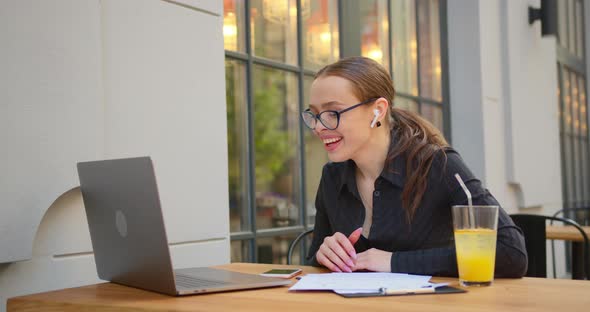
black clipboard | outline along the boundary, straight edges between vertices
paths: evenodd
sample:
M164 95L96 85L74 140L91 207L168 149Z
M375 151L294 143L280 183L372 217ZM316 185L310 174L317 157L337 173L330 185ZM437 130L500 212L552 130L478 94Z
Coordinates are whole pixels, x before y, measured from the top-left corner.
M422 293L412 293L400 294L390 295L384 294L380 292L368 293L359 293L345 294L335 293L343 297L348 298L372 297L396 296L417 295L428 295L445 294L462 293L466 293L467 291L463 289L449 286L442 286L436 288L434 292Z

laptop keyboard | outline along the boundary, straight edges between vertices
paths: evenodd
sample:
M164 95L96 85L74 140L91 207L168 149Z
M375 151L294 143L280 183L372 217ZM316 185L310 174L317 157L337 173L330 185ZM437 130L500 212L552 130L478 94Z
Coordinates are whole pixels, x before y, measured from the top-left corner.
M175 276L176 281L176 285L185 288L197 288L218 287L231 284L227 282L208 280L197 278L192 276L184 275L176 273Z

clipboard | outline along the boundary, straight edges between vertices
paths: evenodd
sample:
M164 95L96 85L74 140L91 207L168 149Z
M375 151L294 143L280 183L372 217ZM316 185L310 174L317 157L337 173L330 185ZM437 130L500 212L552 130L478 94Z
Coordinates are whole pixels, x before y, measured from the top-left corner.
M380 292L366 293L335 293L343 297L348 298L374 297L397 296L415 295L442 294L464 293L468 292L465 290L460 288L456 288L451 286L442 286L438 287L432 292L415 293L411 292L400 294L384 294Z

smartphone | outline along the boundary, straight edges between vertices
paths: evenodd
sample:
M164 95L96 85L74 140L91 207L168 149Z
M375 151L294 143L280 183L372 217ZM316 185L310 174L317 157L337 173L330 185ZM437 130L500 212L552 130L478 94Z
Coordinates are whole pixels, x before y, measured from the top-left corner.
M303 271L302 270L298 268L296 269L272 269L268 271L264 272L259 275L263 276L272 277L284 278L286 279L291 278L301 273Z

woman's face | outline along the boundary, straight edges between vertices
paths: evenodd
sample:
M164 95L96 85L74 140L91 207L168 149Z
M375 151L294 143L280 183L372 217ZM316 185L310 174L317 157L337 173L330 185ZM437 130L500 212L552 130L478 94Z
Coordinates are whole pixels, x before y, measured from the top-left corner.
M341 162L350 159L354 159L356 154L364 147L370 136L370 124L374 116L371 109L371 103L363 105L341 114L339 124L337 128L333 130L328 129L321 123L317 120L314 132L323 142L329 158L333 162ZM325 76L317 79L313 82L310 92L310 110L315 114L328 110L340 111L367 99L360 99L355 96L352 91L352 84L349 80L336 76Z

